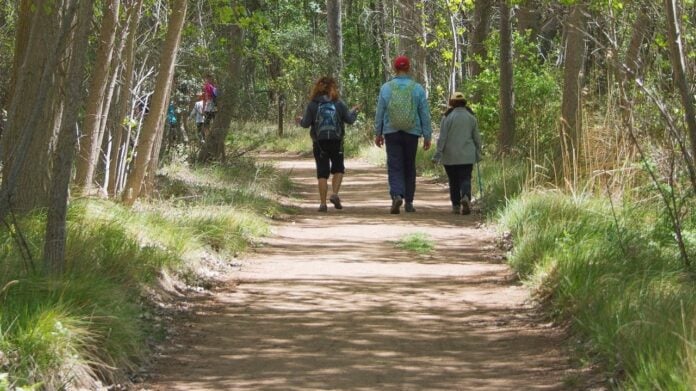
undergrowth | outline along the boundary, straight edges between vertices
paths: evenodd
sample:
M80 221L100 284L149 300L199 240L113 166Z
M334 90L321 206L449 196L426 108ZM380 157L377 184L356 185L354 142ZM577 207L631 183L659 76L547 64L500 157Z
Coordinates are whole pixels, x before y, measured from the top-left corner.
M216 258L223 264L252 245L257 238L268 233L268 220L285 211L274 199L277 194L289 192L290 181L267 165L258 164L250 159L237 159L229 164L205 167L189 167L182 164L173 164L163 170L159 181L157 197L137 204L131 209L107 200L84 199L71 203L68 216L67 271L61 278L51 279L38 272L41 268L37 255L41 253L45 220L44 212L22 217L18 224L32 258L22 256L10 231L0 230L0 375L0 390L32 385L41 389L98 388L98 381L117 383L125 380L125 373L148 354L149 335L158 334L157 326L144 315L151 311L146 292L154 287L163 272L179 274L191 284L205 280L200 263L203 258Z
M628 389L689 390L696 388L694 373L694 358L696 351L696 336L693 331L696 324L696 296L694 292L694 274L681 263L673 241L661 233L667 229L659 217L663 212L653 203L635 204L612 208L606 199L567 196L559 192L545 191L527 193L511 202L500 215L500 224L512 233L515 245L509 262L523 279L531 285L539 297L548 304L556 316L571 323L573 330L590 342L588 351L600 359L604 369L615 369L614 377ZM696 229L692 222L688 230L692 236ZM696 254L695 242L689 246L692 254Z

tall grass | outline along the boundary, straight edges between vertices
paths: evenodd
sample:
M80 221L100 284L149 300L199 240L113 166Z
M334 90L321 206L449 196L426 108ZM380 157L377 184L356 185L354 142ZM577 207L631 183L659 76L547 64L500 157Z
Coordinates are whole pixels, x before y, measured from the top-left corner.
M286 125L282 136L277 135L277 126L269 124L254 124L248 123L235 125L241 131L232 135L231 144L240 149L254 149L279 153L295 153L307 156L312 156L312 142L308 129L291 124ZM357 157L360 153L361 148L372 140L371 127L368 122L358 119L354 124L345 126L344 153L346 157Z
M67 271L60 279L49 279L24 265L37 262L42 246L45 215L40 213L22 218L19 223L34 261L24 260L8 230L0 230L0 372L7 372L6 380L0 380L0 389L35 384L44 389L78 388L95 390L98 378L108 382L124 380L126 372L147 354L151 335L161 335L148 313L153 310L144 298L146 291L155 285L162 272L176 273L198 284L206 278L198 269L202 258L230 258L247 249L259 237L268 234L268 220L286 211L276 200L278 194L289 192L290 182L271 167L246 158L233 160L230 164L206 167L190 167L175 163L163 170L159 180L158 197L138 204L132 209L104 200L85 199L73 202L68 214Z
M515 244L510 263L524 280L528 281L540 297L548 302L552 310L559 318L569 320L575 331L590 341L591 351L598 354L605 368L621 368L624 374L614 374L628 389L689 390L696 388L696 380L693 376L693 355L695 343L696 301L693 275L677 260L673 243L662 239L659 233L662 229L658 210L642 207L622 208L612 211L608 202L597 198L569 197L559 192L544 191L526 194L510 203L500 216L501 225L512 232Z

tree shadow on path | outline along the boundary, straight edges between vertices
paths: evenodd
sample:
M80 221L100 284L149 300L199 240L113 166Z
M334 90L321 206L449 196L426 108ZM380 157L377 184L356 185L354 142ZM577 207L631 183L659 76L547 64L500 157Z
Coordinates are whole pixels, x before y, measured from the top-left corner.
M182 328L188 330L162 356L146 389L167 390L551 390L571 389L563 380L573 372L562 348L563 334L542 320L529 300L529 292L516 281L493 245L494 234L477 227L476 217L450 215L446 189L434 183L419 182L416 214L389 215L384 170L356 162L348 162L351 169L344 188L345 209L317 214L313 162L306 160L279 161L278 166L289 171L295 185L299 214L279 224L253 257L245 261L230 286L194 302L195 314ZM435 245L432 253L419 254L396 248L395 241L413 232L425 232Z

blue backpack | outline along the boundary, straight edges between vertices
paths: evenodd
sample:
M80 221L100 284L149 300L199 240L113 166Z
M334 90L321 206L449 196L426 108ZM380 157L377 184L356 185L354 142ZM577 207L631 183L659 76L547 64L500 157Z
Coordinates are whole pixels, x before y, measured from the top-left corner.
M319 103L315 120L315 124L317 140L341 140L342 137L339 119L335 103L332 101L328 101Z

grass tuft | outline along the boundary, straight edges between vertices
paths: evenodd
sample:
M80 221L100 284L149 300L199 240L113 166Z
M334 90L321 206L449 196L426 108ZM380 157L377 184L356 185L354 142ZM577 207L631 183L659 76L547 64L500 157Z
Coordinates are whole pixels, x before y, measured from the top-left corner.
M395 243L396 247L405 250L415 252L419 254L426 254L431 253L434 249L434 243L428 234L419 232L415 233L409 234L400 239Z

